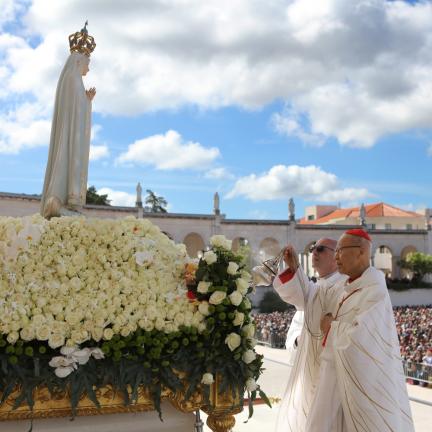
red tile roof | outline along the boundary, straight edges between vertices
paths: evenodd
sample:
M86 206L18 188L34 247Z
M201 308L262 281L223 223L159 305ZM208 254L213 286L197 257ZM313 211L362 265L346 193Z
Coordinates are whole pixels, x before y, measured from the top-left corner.
M418 213L401 209L382 202L378 203L366 205L365 206L366 217L416 217L421 217ZM324 224L334 220L350 218L358 218L360 213L360 207L351 207L353 208L341 209L336 209L327 215L315 220L307 220L306 218L302 218L299 223L302 224Z

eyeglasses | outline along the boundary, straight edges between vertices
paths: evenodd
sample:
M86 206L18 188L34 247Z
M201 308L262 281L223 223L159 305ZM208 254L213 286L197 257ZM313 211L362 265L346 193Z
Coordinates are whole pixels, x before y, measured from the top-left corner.
M337 254L342 250L348 248L358 248L362 246L359 245L347 245L349 246L344 246L337 248L336 247L335 254Z
M314 244L309 248L309 252L312 253L315 251L318 253L322 253L325 249L329 249L329 250L333 251L335 250L327 246L323 245L318 245L318 246Z

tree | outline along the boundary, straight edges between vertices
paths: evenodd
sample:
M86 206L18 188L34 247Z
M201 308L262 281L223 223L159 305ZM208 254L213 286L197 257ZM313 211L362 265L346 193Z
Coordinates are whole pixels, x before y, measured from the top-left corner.
M250 246L247 244L245 244L240 246L236 253L241 257L241 264L243 264L248 272L250 272L252 268L252 254Z
M420 283L423 279L426 274L432 273L432 255L426 254L419 252L409 253L406 259L399 262L400 267L409 270L413 272L413 283Z
M110 201L107 194L98 194L96 189L94 186L90 186L87 190L86 197L86 204L103 205L110 205Z
M167 201L161 196L156 196L154 192L148 189L146 191L148 195L145 199L145 203L149 205L148 207L146 206L147 207L149 211L157 213L166 213L167 211L165 207L168 205Z

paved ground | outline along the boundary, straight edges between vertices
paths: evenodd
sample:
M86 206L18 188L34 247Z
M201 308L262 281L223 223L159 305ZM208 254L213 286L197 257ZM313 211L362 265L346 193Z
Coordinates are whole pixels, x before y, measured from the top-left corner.
M266 348L268 347L257 346L257 351L264 355L265 359L264 363L265 371L260 380L260 384L268 396L275 398L282 398L285 390L286 382L287 366L283 364L286 360L286 350ZM247 419L247 410L236 416L236 425L233 432L273 432L279 403L273 405L275 406L271 409L265 405L259 405L255 406L253 418L246 424L242 423ZM416 432L425 432L431 430L432 414L432 407L415 402L411 402L411 406ZM407 385L409 396L419 399L426 400L432 403L432 389L411 385ZM211 430L206 427L204 431L208 432Z

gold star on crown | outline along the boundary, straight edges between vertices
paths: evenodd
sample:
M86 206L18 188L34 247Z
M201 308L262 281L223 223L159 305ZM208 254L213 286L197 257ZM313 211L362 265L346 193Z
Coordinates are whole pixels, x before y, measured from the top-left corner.
M87 29L88 21L86 21L84 27L81 31L73 33L69 37L70 52L77 52L85 55L89 57L94 50L96 46L96 44L93 37L89 35Z

